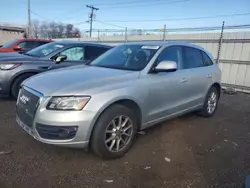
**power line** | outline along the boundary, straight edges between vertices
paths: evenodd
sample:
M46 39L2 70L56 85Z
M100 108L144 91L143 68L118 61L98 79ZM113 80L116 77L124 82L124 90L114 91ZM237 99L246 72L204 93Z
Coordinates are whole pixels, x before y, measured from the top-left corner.
M125 28L127 27L116 25L117 24L112 24L105 22L97 20L93 20L96 22L101 23L103 24L112 26L121 28Z
M191 0L172 0L174 1L169 1L165 2L167 1L161 2L162 1L157 2L159 1L154 1L147 3L135 4L131 3L127 5L115 6L110 5L106 7L102 7L102 9L113 9L122 8L137 7L143 7L148 6L163 5L177 3L186 2ZM115 3L114 5L116 5Z
M183 18L178 18L164 19L148 20L110 20L106 22L127 22L131 23L136 22L134 23L143 22L150 22L167 21L172 21L189 20L193 20L206 19L213 18L226 17L230 17L243 16L250 15L250 12L246 13L242 13L230 14L219 15L211 16L193 17Z
M32 14L37 16L43 19L47 20L49 19L31 10L30 11Z
M189 32L198 31L212 31L221 30L221 26L213 26L211 27L201 27L183 28L170 28L165 30L168 32L184 32L191 31ZM250 24L245 24L241 25L234 25L224 26L225 31L226 30L241 29L250 29ZM124 32L124 29L95 29L92 31L107 32ZM162 32L161 29L157 28L159 29L140 29L141 31L146 32ZM130 31L134 30L135 29L131 29Z
M142 3L144 4L149 3L147 1L143 0L135 0L133 1L119 2L111 3L107 3L95 4L98 6L108 6L119 5L123 5L130 4L128 5ZM153 1L151 0L150 3L153 2L157 2L161 1L168 2L165 0L153 0Z
M82 7L71 11L69 11L66 12L62 15L56 16L52 19L58 19L60 17L67 18L73 16L71 15L82 11L83 11L83 8ZM64 17L65 13L67 15L68 16Z
M97 8L91 5L86 5L86 7L91 9L91 12L89 18L90 16L90 30L89 28L90 38L92 34L92 27L93 19L94 13L93 15L94 11L96 11L100 9L98 8Z

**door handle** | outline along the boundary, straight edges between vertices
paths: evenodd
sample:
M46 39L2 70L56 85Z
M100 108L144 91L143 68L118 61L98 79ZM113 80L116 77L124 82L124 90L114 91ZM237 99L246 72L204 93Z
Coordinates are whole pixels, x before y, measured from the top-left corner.
M212 74L208 74L207 77L207 78L211 78L212 76Z
M189 79L183 78L181 79L181 83L186 83L188 80Z

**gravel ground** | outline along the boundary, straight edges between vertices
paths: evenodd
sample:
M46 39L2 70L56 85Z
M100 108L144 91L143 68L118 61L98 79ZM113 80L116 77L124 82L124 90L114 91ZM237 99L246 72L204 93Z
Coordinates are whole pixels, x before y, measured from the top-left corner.
M221 99L219 109L213 118L205 119L198 117L194 114L191 114L162 123L146 130L144 135L138 135L136 141L130 151L121 159L105 161L93 155L92 153L77 149L71 149L56 147L40 143L22 131L22 130L15 122L15 102L7 100L0 101L0 188L14 187L15 188L54 188L58 187L67 188L87 188L104 188L108 187L115 188L121 188L125 187L134 188L164 187L169 188L197 188L216 187L220 188L229 187L236 188L240 187L248 173L250 174L250 95L237 93L236 95L223 95ZM12 152L4 154L1 151Z

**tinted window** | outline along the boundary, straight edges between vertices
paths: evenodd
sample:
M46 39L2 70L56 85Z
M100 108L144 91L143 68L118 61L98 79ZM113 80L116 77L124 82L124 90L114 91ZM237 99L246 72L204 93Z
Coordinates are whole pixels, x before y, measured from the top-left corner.
M22 49L32 49L34 46L34 42L28 41L30 42L25 41L27 42L22 42L17 45Z
M46 44L33 49L27 53L28 55L38 57L44 57L50 54L63 48L64 48L64 44L63 44L59 42L51 42L53 43L48 43Z
M95 46L86 46L85 49L85 59L88 60L93 60L100 56L101 55L109 49L107 48Z
M159 56L157 61L158 63L162 61L173 61L177 63L178 69L182 69L181 63L182 49L181 47L177 46L172 46L174 47L169 47L163 50Z
M50 42L35 42L38 43L38 46L43 45L48 43Z
M35 41L37 42L33 42L33 48L35 48L44 44L47 44L49 42L41 42Z
M9 42L2 46L2 48L9 48L13 46L18 40L14 40L10 42Z
M67 49L60 53L60 55L66 55L67 57L67 61L75 61L84 60L85 58L85 52L84 47L74 47Z
M203 62L202 57L200 51L200 50L193 48L189 47L185 47L184 50L183 68L184 69L189 69L194 68L201 67L203 66Z
M132 44L127 44L125 45L120 45L113 48L108 51L99 57L90 64L92 66L96 66L109 68L120 69L128 70L139 71L145 68L149 62L161 46L146 45L148 46Z
M206 52L201 51L203 59L204 65L208 66L213 65L213 63L209 56L205 53Z

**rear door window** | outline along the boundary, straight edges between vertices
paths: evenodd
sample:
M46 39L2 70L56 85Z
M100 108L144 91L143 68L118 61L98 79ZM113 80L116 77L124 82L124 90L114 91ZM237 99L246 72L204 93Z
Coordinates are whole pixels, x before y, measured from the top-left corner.
M34 48L34 42L30 41L24 41L26 42L22 42L17 45L23 50L29 50Z
M91 61L95 59L110 49L106 47L94 46L85 46L85 60L90 61Z
M33 42L33 48L35 48L42 45L49 43L47 42L40 42L37 41Z
M183 65L183 69L190 69L195 68L202 67L204 66L202 56L200 52L201 51L195 48L189 47L184 47L184 52Z

